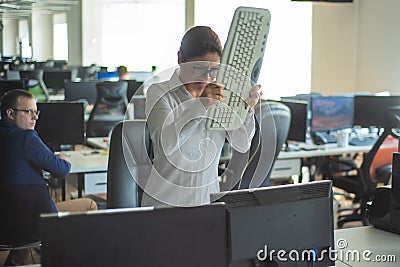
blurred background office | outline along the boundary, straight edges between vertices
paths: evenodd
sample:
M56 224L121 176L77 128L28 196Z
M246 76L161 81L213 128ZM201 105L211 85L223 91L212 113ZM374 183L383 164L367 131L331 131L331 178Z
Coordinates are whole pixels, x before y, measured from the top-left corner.
M193 25L208 25L215 29L222 40L226 40L231 18L235 7L242 5L268 8L273 16L262 72L258 81L264 85L264 97L277 99L281 96L301 93L318 92L325 94L352 92L373 92L388 91L392 94L400 94L400 83L397 72L400 60L400 36L396 27L400 19L395 12L400 6L400 2L395 0L355 0L349 3L332 3L283 0L222 0L217 2L210 0L155 0L127 1L98 0L54 1L38 1L32 4L22 1L12 0L1 3L0 7L5 11L0 14L3 26L1 33L0 50L3 60L17 57L39 62L53 60L57 63L64 62L60 67L73 66L104 66L113 72L117 66L124 65L131 71L143 71L150 72L155 65L159 72L176 65L175 54L179 46L179 40L187 28Z

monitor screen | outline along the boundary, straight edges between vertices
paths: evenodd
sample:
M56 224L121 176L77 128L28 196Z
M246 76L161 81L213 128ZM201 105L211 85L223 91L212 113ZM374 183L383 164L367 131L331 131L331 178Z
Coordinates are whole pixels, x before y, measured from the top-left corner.
M156 209L146 208L107 210L83 213L41 216L42 247L42 258L41 266L159 266L167 267L188 266L228 266L227 217L225 205L219 203L195 208L160 208Z
M128 101L130 101L133 95L143 95L143 82L139 82L135 80L125 80L128 82L127 97Z
M277 265L270 266L281 266L280 261L275 258L278 250L284 250L286 255L295 249L301 255L303 251L314 251L318 257L318 261L305 259L308 264L289 266L333 266L335 261L327 256L327 250L334 249L333 227L332 188L332 182L326 180L314 182L266 187L253 189L244 189L217 193L211 195L211 200L225 202L228 210L229 227L230 235L229 244L231 251L231 260L234 266L242 266L245 261L257 260L261 249L267 248L269 252L261 251L262 256L267 257ZM292 259L298 263L304 260L300 259ZM291 263L289 259L284 263Z
M7 92L11 90L18 89L27 90L28 86L28 80L0 80L0 98Z
M103 81L118 81L119 79L118 73L117 72L113 72L101 71L97 73L97 79Z
M354 99L354 124L363 127L367 127L374 126L381 127L385 126L386 117L385 112L387 107L398 105L400 105L400 96L360 96L356 95Z
M354 99L353 97L339 96L330 96L328 97L317 97L311 99L311 121L310 126L312 132L326 132L348 128L353 128L353 121Z
M35 128L42 140L52 149L61 144L85 144L84 123L84 103L38 103L37 105L40 115Z
M89 103L87 104L94 104L96 100L97 94L96 83L97 85L98 81L82 81L78 82L70 81L66 81L64 85L65 101L70 101L68 102L77 101L84 99Z
M307 102L301 101L291 101L287 100L289 101L279 101L281 102L290 108L291 114L291 120L290 127L288 135L287 140L302 142L306 142L307 123L307 119L308 109Z
M64 82L67 80L74 80L76 77L77 71L76 69L74 70L44 70L43 79L44 82L48 88L55 89L60 89L64 88Z

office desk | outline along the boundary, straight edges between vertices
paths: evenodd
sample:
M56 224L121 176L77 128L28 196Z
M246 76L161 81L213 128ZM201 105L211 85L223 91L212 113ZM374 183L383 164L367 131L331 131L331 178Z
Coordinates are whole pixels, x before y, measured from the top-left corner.
M339 155L351 153L355 153L368 152L373 146L351 146L351 145L344 147L338 147L337 144L328 144L323 146L318 146L318 150L314 150L286 151L281 151L278 156L278 160L287 159L295 159L316 157L320 157L334 155ZM91 137L87 139L87 144L92 146L95 148L104 149L108 148L109 137Z
M373 146L351 146L351 145L344 147L338 147L337 144L328 144L323 146L318 146L318 149L314 150L286 151L281 151L278 156L278 159L286 159L305 158L320 157L334 155L343 155L341 154L368 152Z
M328 144L323 146L319 146L317 150L313 150L287 151L281 151L278 156L278 158L274 165L271 175L271 179L282 178L287 178L297 174L301 178L301 168L304 164L303 165L302 159L307 158L313 158L329 156L336 156L344 154L359 153L364 153L369 151L373 146L354 146L338 147L337 144ZM108 149L108 137L94 137L90 138L87 138L87 144L92 146L96 148L104 149ZM221 162L227 161L231 158L224 156L226 157L221 157Z
M71 164L71 169L70 174L77 174L78 198L82 197L82 192L84 188L85 174L103 173L107 172L108 158L108 154L99 154L101 153L92 154L90 150L84 150L80 151L69 151L64 153L68 155L68 160ZM94 181L93 178L90 182L93 184L100 183L105 184L103 183L107 183L102 178L101 181ZM63 200L65 200L65 184L63 190Z
M400 235L395 234L377 229L371 226L367 226L365 227L361 227L335 230L334 234L335 238L335 248L337 252L338 259L335 266L341 267L346 266L362 267L367 266L400 266ZM359 259L355 258L359 254Z
M95 148L102 149L108 149L109 139L108 137L90 137L88 138L87 139L87 145L89 145Z
M311 163L313 160L317 162L317 158L318 159L329 156L339 156L343 154L362 153L369 152L372 146L354 146L338 147L337 144L329 144L322 146L318 146L318 149L314 150L286 151L281 151L279 154L272 173L271 174L271 179L276 178L285 177L289 177L292 175L299 175L299 180L301 183L302 177L302 172L301 170L303 166L309 166L314 165L318 166L318 163ZM310 174L311 181L313 179L314 174Z

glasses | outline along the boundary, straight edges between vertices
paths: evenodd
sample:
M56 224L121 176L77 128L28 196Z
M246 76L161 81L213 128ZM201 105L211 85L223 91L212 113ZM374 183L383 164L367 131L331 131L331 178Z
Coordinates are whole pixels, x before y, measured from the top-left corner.
M217 76L219 70L219 66L208 69L207 67L196 65L194 65L193 68L193 74L195 78L203 78L208 74L211 79L215 79Z
M19 109L11 108L13 109L11 110L24 112L31 116L33 116L34 115L39 116L40 112L39 110L33 111L35 110L25 109Z

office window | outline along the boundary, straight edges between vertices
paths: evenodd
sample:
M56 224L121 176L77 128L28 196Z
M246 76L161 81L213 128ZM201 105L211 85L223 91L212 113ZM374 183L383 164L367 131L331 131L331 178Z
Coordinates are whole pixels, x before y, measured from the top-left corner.
M234 11L239 6L251 6L263 8L267 8L271 13L271 23L266 52L264 58L262 69L259 79L259 83L263 86L264 98L279 98L280 96L291 95L310 91L311 85L311 77L312 19L312 3L307 3L291 2L291 0L203 0L199 1L195 1L195 25L207 25L213 28L220 37L223 44L225 43Z
M19 41L18 50L19 48L18 54L24 58L28 58L32 57L32 47L30 46L29 37L29 25L28 20L23 19L25 20L20 20L18 24L18 43Z
M83 2L83 21L84 64L89 64L94 63L109 67L109 70L114 70L117 65L126 65L130 71L140 70L145 71L150 71L153 65L157 66L157 71L161 71L177 64L177 52L179 48L180 40L184 33L185 11L185 4L184 0L141 0L137 1L119 0L89 0Z
M53 45L53 51L54 59L57 60L68 60L68 30L66 13L61 13L57 14L53 14L53 32L54 36Z

